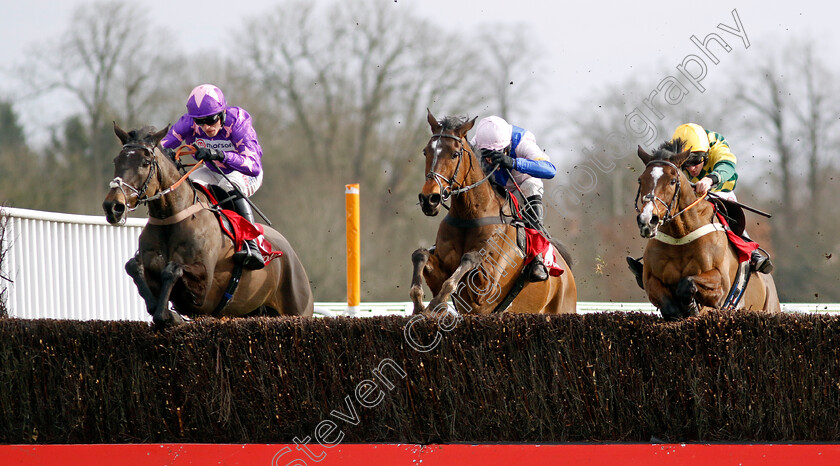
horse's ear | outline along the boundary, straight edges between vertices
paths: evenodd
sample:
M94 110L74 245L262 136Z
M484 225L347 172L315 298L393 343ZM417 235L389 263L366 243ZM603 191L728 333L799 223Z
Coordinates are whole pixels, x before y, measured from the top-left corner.
M645 164L649 163L652 159L652 156L645 151L639 144L638 147L637 152L639 157Z
M474 125L477 118L477 116L473 118L473 119L466 122L458 127L458 132L461 137L465 137L467 133Z
M158 145L163 138L165 137L168 132L171 125L168 124L164 129L153 134L153 138L155 145Z
M128 135L123 129L119 127L117 123L114 120L114 130L116 135L121 141L123 145L125 145L128 139Z
M431 111L427 108L427 119L430 125L432 133L436 134L440 133L441 129L441 126L437 119L432 115Z
M691 153L690 150L686 150L678 154L671 156L671 162L678 167L681 167L683 163L688 157Z

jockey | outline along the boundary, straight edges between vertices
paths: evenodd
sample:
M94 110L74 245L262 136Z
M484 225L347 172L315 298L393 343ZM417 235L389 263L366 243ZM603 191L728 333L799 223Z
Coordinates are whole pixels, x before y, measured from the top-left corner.
M737 202L734 190L738 176L736 172L736 156L730 152L728 143L721 134L707 130L693 123L679 125L672 136L672 140L681 139L684 143L684 149L692 151L681 167L689 180L695 184L695 192L700 195L710 192L720 198ZM753 251L750 259L750 263L753 270L762 273L770 273L774 267L769 256L760 248ZM640 286L642 286L642 266L641 261L627 256L627 261ZM749 239L745 230L742 236Z
M510 192L515 191L518 184L526 205L521 209L528 227L540 231L544 231L543 223L544 211L542 196L544 190L542 179L550 179L555 176L556 168L538 145L532 132L510 124L499 116L492 116L481 119L477 125L475 135L471 143L480 150L486 171L495 166L500 167L494 174L493 181ZM538 254L527 273L530 281L545 281L548 277L548 271L543 261L542 254Z
M160 143L166 149L173 149L183 144L192 145L196 150L194 158L205 162L203 166L193 172L190 176L190 180L206 186L211 185L218 186L228 193L235 211L250 222L254 223L253 213L246 197L253 195L262 184L263 176L261 162L262 150L253 127L250 114L240 107L228 106L221 90L212 84L202 84L192 90L186 102L187 113L181 116ZM264 262L255 239L244 241L242 249L234 254L234 259L250 270L264 268Z

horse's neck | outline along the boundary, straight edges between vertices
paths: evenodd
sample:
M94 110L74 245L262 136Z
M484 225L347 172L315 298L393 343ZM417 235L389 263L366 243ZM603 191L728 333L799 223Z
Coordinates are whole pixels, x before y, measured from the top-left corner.
M163 219L174 215L190 206L194 203L195 193L188 183L184 181L180 186L157 199L149 203L149 215L156 218ZM168 189L172 186L180 179L181 175L173 163L167 159L161 159L158 164L160 171L160 183L159 190L162 191Z
M488 179L466 192L453 196L450 214L459 218L480 218L499 215L502 204L501 197L497 195L490 180ZM463 183L463 187L475 184L482 180L486 175L482 172L480 163L475 156L472 156L469 165L469 171Z
M661 231L664 233L674 237L682 237L707 224L711 223L712 217L712 205L708 202L700 201L698 204L685 211L673 218L673 220L662 226ZM682 184L676 211L671 214L675 214L689 207L689 206L698 199L689 183L686 182Z

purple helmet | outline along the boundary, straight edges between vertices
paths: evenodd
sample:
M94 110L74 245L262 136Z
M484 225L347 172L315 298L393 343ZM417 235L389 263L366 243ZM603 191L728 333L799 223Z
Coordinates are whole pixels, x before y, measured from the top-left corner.
M186 105L188 116L192 118L201 118L217 114L223 112L226 108L226 100L221 90L217 87L211 84L203 84L194 88L188 98Z

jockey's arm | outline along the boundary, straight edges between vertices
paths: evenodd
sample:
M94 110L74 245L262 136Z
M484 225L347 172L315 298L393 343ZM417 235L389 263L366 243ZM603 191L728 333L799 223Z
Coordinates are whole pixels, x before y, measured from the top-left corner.
M251 124L250 115L242 111L240 120L232 125L230 140L234 143L235 150L231 151L225 151L224 164L230 168L252 177L258 176L262 170L261 160L262 156L262 150L257 138L256 133Z
M533 135L530 131L525 133L521 141L516 149L516 157L514 163L514 170L537 178L550 179L554 177L556 173L556 168L547 156L537 144Z
M514 161L514 170L539 178L550 179L556 175L556 168L547 158L542 160L533 160L517 157Z
M728 144L724 138L716 133L711 136L717 136L717 140L711 147L709 151L709 165L711 169L707 175L712 181L715 187L719 188L723 187L723 184L729 181L737 179L736 170L736 157L730 150ZM731 190L734 186L729 187Z

